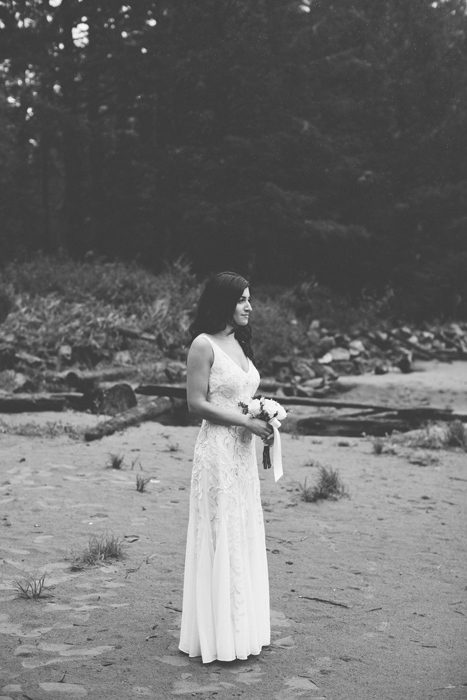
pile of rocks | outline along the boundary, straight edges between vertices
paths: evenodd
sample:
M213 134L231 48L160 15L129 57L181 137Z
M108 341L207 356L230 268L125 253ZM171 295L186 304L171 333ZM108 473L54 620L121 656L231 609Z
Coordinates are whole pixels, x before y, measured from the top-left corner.
M311 323L307 334L310 342L310 351L306 356L299 354L291 358L273 357L270 363L270 370L276 381L283 383L300 384L300 388L313 390L335 380L340 374L352 375L370 372L381 374L393 371L406 373L412 371L414 359L448 361L456 359L467 359L467 324L452 323L440 326L419 329L403 326L392 329L369 331L356 331L351 335L343 333L332 333L317 320Z

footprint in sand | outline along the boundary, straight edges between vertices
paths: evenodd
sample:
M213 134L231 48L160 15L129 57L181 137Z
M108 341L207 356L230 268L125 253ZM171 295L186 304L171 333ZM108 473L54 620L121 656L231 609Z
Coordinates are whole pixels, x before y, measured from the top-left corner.
M288 636L276 640L272 642L273 646L285 649L291 649L295 647L295 643L292 636Z
M22 689L21 685L14 684L10 684L4 686L0 688L0 692L5 693L22 693Z
M20 645L14 652L14 656L25 657L22 663L23 668L34 669L58 663L62 663L72 658L81 657L96 657L114 650L115 646L102 646L87 648L76 648L71 644L62 644L40 643L36 646L30 645ZM59 654L51 658L43 658L43 653L48 653Z
M29 550L19 549L2 546L0 546L0 550L3 551L10 553L8 554L25 555L29 555L30 551Z
M158 657L153 657L158 661L162 663L177 667L186 666L190 665L190 662L186 659L182 657L178 656L170 656L166 656Z
M53 629L53 627L46 627L36 628L26 632L23 628L21 624L14 623L9 621L10 615L0 615L0 634L4 634L10 636L14 636L31 639L37 638Z
M70 695L82 697L87 695L87 691L83 686L76 684L56 682L39 682L39 687L46 692L63 693Z
M55 658L40 660L42 659L27 659L22 662L22 666L27 669L33 669L40 668L51 665L64 663L63 662L67 660L57 657L53 657Z
M196 694L201 693L217 693L224 689L229 689L236 688L234 684L226 682L221 682L205 685L198 684L194 682L190 682L189 680L174 681L172 693L174 695Z
M230 672L236 674L235 681L249 685L253 685L262 682L263 678L262 679L263 673L259 667L244 667L237 669L231 669Z
M311 679L306 676L293 676L284 680L284 683L287 687L274 694L274 700L295 700L303 696L311 699L309 700L325 700L325 697L321 694L320 689Z
M283 612L274 610L270 610L270 620L272 628L279 627L290 627L292 623L288 620Z

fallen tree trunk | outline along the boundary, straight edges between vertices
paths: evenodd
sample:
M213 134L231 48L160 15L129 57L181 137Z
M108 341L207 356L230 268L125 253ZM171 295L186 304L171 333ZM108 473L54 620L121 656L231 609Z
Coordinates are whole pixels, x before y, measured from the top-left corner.
M138 369L133 366L123 366L119 367L113 367L103 368L99 370L79 371L74 371L70 369L62 372L45 371L43 376L46 381L53 382L67 383L72 387L77 381L90 385L96 385L105 382L117 381L123 379L129 378L133 376L137 373Z
M276 396L272 394L265 397L275 400L284 405L310 407L333 407L337 409L357 409L361 411L367 411L373 414L384 413L396 413L398 417L420 423L431 420L448 421L459 420L467 422L467 415L453 413L452 409L446 409L426 406L402 407L355 402L303 397ZM186 387L178 385L158 384L156 385L143 385L136 388L135 393L144 395L163 396L186 400Z
M395 431L402 432L406 432L413 429L414 426L408 421L395 418L386 418L382 419L367 417L369 418L321 417L317 416L297 420L296 425L297 432L303 435L337 436L348 437L360 437L367 435L383 437Z
M182 399L186 399L186 387L184 386L165 384L149 384L147 385L141 385L135 388L135 393L148 396L170 397Z
M162 384L146 384L135 387L135 393L138 394L150 396L172 396L175 398L186 398L186 385ZM260 384L260 389L269 392L273 392L280 388L283 390L292 390L298 388L294 385L290 384L283 384L269 380L264 384Z
M454 359L453 354L448 351L444 350L433 351L422 346L416 342L399 338L397 338L397 343L412 351L414 356L424 360L434 360L450 362Z
M132 426L138 425L143 422L147 421L156 420L164 414L172 411L172 403L169 398L164 398L144 406L137 406L98 425L85 433L85 441L91 441L96 440Z
M340 409L359 409L363 411L371 411L374 413L402 413L410 415L412 414L425 420L450 420L453 415L452 410L426 406L418 407L417 406L411 407L387 406L375 404L327 399L296 397L276 397L272 395L267 397L276 400L285 405L289 405L317 407L332 407Z
M58 395L42 395L20 394L0 396L0 413L13 413L32 412L55 411L63 411L67 404L67 397Z

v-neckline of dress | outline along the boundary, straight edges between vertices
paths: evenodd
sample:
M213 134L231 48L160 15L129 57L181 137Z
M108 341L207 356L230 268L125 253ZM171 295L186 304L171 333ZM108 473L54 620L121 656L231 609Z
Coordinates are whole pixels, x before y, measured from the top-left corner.
M249 373L250 369L250 358L246 357L248 365L248 367L246 370L242 367L221 348L217 343L207 336L208 338L232 363L246 375Z

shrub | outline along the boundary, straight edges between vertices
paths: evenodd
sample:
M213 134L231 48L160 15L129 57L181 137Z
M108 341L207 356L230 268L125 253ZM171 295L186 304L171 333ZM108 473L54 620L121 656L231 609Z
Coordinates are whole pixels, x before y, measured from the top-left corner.
M110 454L109 456L109 460L106 466L106 469L110 469L121 470L123 466L124 459L124 455L120 455Z
M10 292L5 288L7 287L0 286L0 324L4 322L7 318L10 313L13 309L14 305L14 301L12 296Z
M17 311L6 320L4 332L16 335L19 328L22 336L17 339L19 345L25 337L28 351L43 356L44 352L56 354L61 345L80 346L93 346L110 359L112 352L126 348L128 342L117 330L118 325L129 326L158 335L158 347L141 344L141 354L153 363L156 353L178 359L184 357L188 330L200 290L188 264L179 260L157 276L134 264L96 262L80 264L66 260L57 260L40 256L31 262L8 265L2 272L2 279L16 297Z
M314 502L327 499L334 500L344 497L348 497L348 493L340 478L337 471L320 465L319 470L319 475L317 484L313 486L307 487L306 478L303 485L300 483L301 493L301 500L308 502Z
M446 431L446 445L449 447L460 447L467 452L467 430L463 423L459 420L456 420L447 424Z
M65 435L74 440L82 440L83 436L83 430L70 425L65 424L60 421L47 421L43 424L34 421L30 421L16 425L10 424L0 418L0 433L34 438L38 437L43 438L53 438Z
M384 440L380 437L373 437L375 438L371 438L371 440L373 448L373 452L378 455L382 454L384 447Z
M152 477L143 478L140 474L136 474L136 490L141 493L146 491L146 487L149 482L150 482L151 478Z
M460 439L462 442L462 433L457 426L452 427L453 423L444 424L434 423L427 423L424 427L417 430L411 430L407 433L396 433L390 437L391 443L401 445L405 447L420 448L427 450L440 450L444 447L457 447L461 446ZM461 422L462 431L465 429ZM454 421L455 424L461 421Z
M24 579L16 579L13 584L18 594L18 596L24 599L37 599L44 595L46 590L45 581L47 575L43 574L41 577L37 578L33 576L30 576Z
M112 560L122 560L126 555L124 551L125 542L114 535L109 535L103 534L99 536L92 535L89 539L87 548L80 554L72 557L71 570L81 570L86 567L98 565L96 564Z

